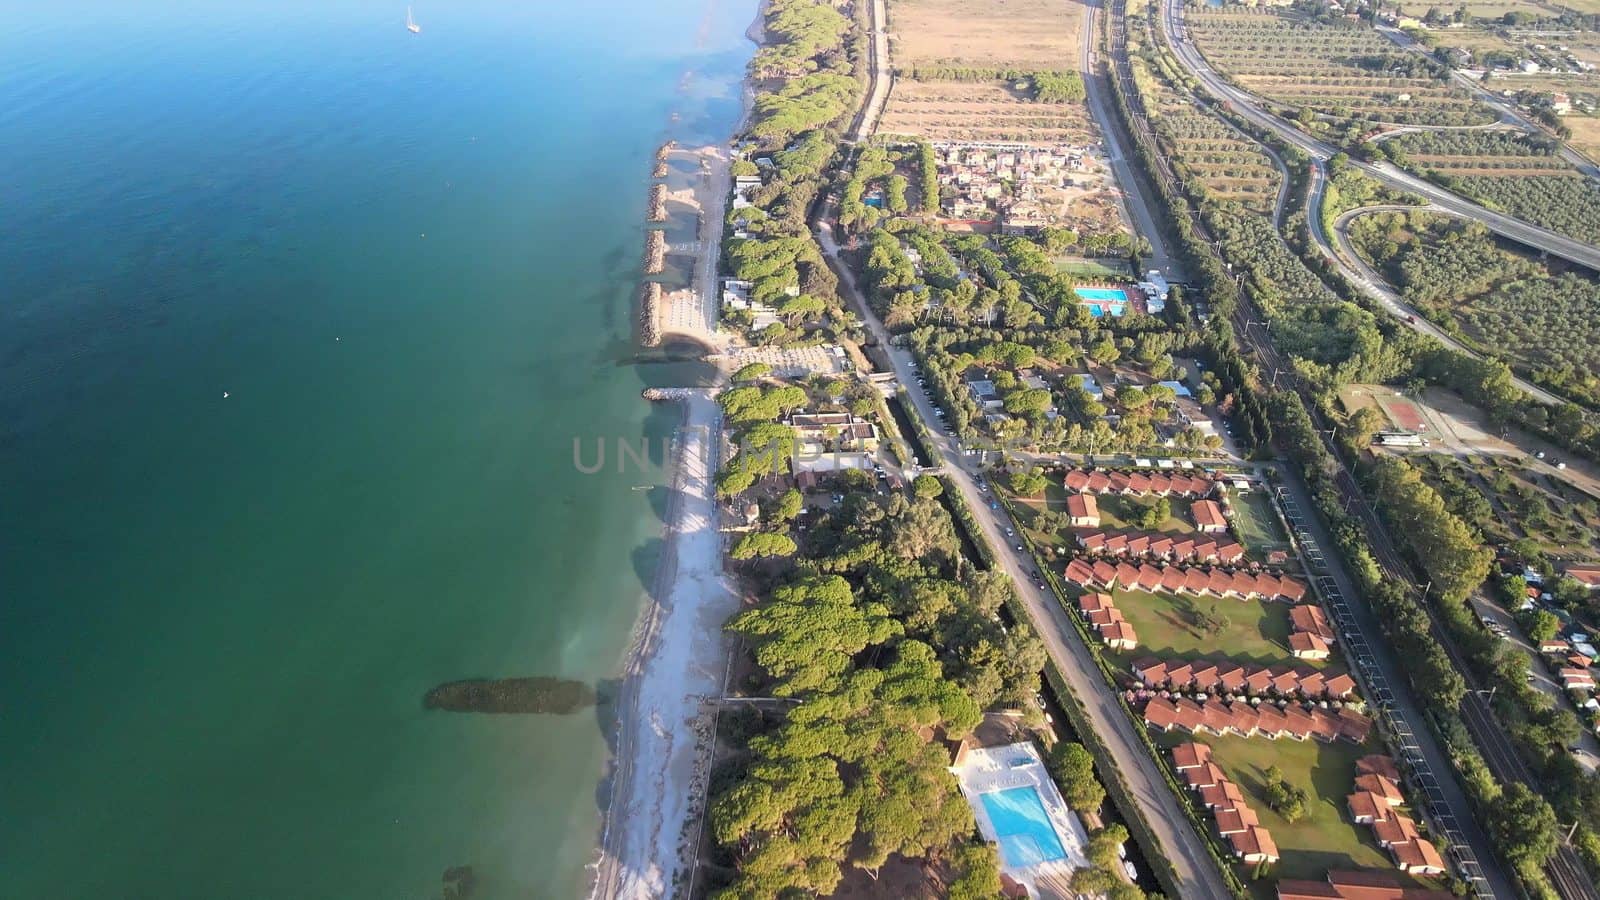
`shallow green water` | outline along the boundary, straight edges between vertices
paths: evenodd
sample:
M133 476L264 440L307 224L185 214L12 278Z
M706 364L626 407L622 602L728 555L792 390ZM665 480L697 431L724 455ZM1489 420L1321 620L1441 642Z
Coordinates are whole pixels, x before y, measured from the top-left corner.
M423 711L426 689L454 678L553 675L599 683L615 672L654 562L659 525L659 470L582 476L574 470L572 439L662 437L673 422L637 398L645 383L691 375L630 365L632 301L650 156L662 138L716 139L732 128L753 1L637 0L585 5L469 1L416 7L422 35L405 33L403 5L295 0L286 4L72 4L11 14L0 41L0 474L0 897L439 897L446 867L473 865L480 897L562 897L579 893L598 829L597 790L605 748L602 709L567 717L477 716Z

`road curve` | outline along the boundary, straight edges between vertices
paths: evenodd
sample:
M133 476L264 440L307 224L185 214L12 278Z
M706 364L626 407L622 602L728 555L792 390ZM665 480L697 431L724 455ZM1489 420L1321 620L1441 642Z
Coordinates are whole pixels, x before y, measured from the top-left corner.
M1600 248L1485 208L1387 163L1370 163L1352 160L1351 164L1384 184L1420 196L1454 215L1480 222L1498 234L1600 272ZM1341 152L1338 148L1310 136L1277 116L1265 111L1254 96L1226 82L1208 65L1188 38L1183 23L1183 5L1181 0L1160 0L1162 14L1173 51L1180 63L1212 93L1226 102L1231 110L1259 126L1274 133L1315 160L1326 160Z
M1354 219L1366 214L1389 211L1445 213L1437 208L1394 205L1376 205L1349 210L1339 216L1333 224L1333 234L1320 236L1319 243L1331 238L1333 246L1323 246L1323 250L1340 269L1348 281L1358 286L1413 329L1428 336L1455 351L1479 359L1481 354L1469 348L1430 321L1414 307L1404 302L1387 283L1355 250L1349 239L1348 226ZM1538 401L1552 405L1563 405L1563 399L1524 379L1513 376L1513 384ZM1314 208L1320 209L1320 196Z

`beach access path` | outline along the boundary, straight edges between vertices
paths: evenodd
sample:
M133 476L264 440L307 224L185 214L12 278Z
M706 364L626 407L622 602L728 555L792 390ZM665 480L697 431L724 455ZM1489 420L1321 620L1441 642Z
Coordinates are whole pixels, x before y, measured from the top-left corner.
M707 775L705 747L712 738L712 711L722 692L728 649L722 625L739 607L739 596L724 573L713 480L721 449L721 411L710 389L656 389L653 399L680 401L685 415L676 437L676 470L672 481L664 549L647 608L637 628L623 676L611 792L592 897L649 900L674 895L675 880L686 873L696 831L691 801L704 796Z

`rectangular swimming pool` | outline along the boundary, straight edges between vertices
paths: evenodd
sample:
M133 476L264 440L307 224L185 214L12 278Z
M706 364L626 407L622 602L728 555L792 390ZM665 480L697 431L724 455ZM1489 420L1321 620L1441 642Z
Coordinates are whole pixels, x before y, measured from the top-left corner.
M1089 287L1075 287L1074 291L1093 317L1098 318L1108 315L1121 318L1127 310L1130 300L1126 291L1119 288Z
M999 840L1003 860L1008 867L1021 868L1065 858L1066 853L1058 835L1050 822L1036 788L1026 786L982 794L980 798Z
M1083 300L1121 303L1127 303L1129 298L1125 290L1116 288L1075 287L1074 291Z

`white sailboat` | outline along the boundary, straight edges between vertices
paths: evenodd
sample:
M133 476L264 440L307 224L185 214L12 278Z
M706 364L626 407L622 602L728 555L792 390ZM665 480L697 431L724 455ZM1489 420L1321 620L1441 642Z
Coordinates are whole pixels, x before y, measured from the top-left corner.
M415 34L420 32L420 26L415 23L412 12L412 8L408 5L407 12L407 19L406 26L409 31Z

